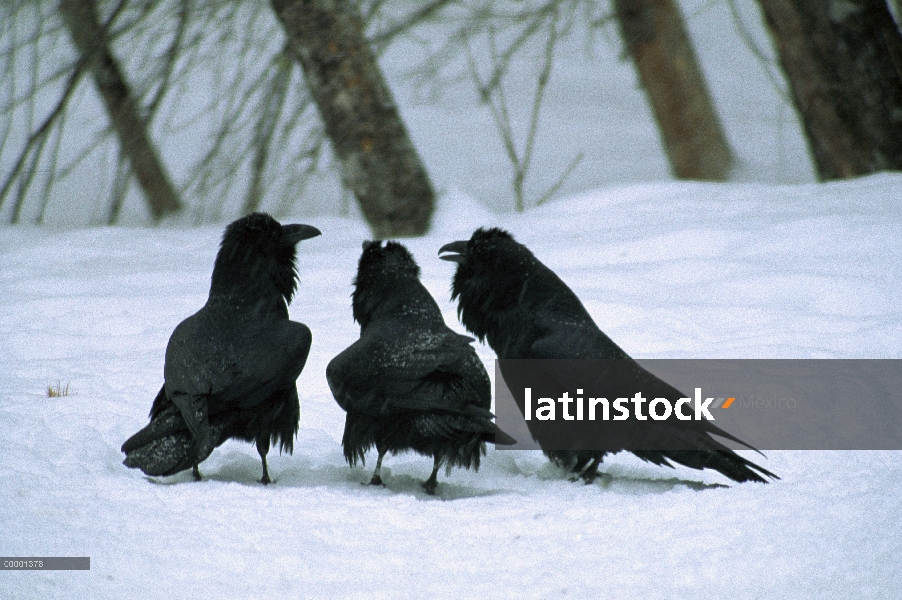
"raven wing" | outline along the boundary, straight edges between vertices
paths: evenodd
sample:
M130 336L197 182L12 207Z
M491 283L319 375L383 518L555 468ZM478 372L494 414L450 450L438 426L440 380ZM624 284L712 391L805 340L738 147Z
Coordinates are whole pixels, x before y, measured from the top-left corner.
M303 324L279 318L265 319L215 319L216 315L203 309L181 323L173 333L167 346L164 372L166 396L180 411L195 439L202 443L207 436L209 417L235 409L246 410L262 404L275 392L293 384L302 371L308 355L312 338L309 328Z
M454 333L451 329L435 330L399 330L403 325L388 323L373 324L363 332L360 339L334 358L327 367L327 380L338 403L346 411L382 415L405 410L439 410L453 412L469 412L468 405L489 411L491 399L491 383L484 367L470 344L474 339Z

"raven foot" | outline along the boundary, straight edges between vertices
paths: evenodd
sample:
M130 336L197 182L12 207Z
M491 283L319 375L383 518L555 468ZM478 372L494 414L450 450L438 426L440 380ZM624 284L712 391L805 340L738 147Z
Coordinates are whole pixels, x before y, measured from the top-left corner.
M262 477L260 481L261 484L266 485L273 483L269 476L268 465L266 456L269 450L270 438L268 437L259 437L256 442L257 449L261 459L262 467Z
M610 480L610 476L598 472L598 467L601 462L601 458L595 457L589 464L584 466L578 463L568 480L574 482L582 479L586 485L593 483L598 476L607 477L608 483Z
M428 495L435 495L436 490L437 486L437 480L430 478L421 484L423 488Z

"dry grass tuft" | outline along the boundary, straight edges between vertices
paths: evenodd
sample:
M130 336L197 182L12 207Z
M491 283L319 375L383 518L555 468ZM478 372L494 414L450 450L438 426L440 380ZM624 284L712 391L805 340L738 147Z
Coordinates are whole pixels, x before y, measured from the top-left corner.
M69 383L67 383L63 388L58 380L56 386L48 386L47 391L47 395L49 398L69 396L72 394Z

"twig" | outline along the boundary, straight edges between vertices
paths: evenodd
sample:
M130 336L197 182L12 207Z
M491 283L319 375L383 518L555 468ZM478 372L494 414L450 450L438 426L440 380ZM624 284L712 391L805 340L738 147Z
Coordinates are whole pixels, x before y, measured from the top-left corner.
M287 51L283 49L273 60L275 67L275 72L267 85L267 92L260 102L258 119L251 145L255 152L251 168L251 179L243 208L243 213L248 214L259 209L263 191L262 187L263 175L268 163L269 153L272 144L274 131L282 113L291 72L292 64L287 56Z
M30 135L17 160L9 174L0 188L0 209L12 187L21 174L30 155L32 158L31 165L20 181L19 191L12 213L11 222L17 223L23 207L25 194L33 178L33 173L44 147L47 136L59 117L64 112L73 93L89 66L88 57L81 56L72 69L62 95L54 108L45 119L39 128ZM106 31L119 15L129 0L120 0L106 23L102 24L101 31ZM35 95L31 95L32 103Z
M775 61L771 58L765 55L764 51L756 44L750 32L743 21L734 0L727 0L735 30L736 30L745 45L749 50L758 60L768 80L776 92L787 104L792 105L792 101L786 88L780 82L772 70L775 65Z
M455 3L455 0L434 0L414 11L408 15L402 20L385 30L370 38L370 42L373 47L376 54L380 54L399 34L409 31L414 27L428 20L440 11L450 4ZM367 22L371 17L369 15Z
M534 145L538 127L539 114L544 94L550 75L553 62L553 53L557 38L557 11L553 11L549 29L548 39L545 50L545 61L538 79L532 108L523 159L523 177L532 160ZM521 192L518 198L519 207L518 211L522 212L523 208L522 191L522 180L521 183Z
M65 128L65 124L67 116L67 112L65 110L59 119L59 125L56 129L56 134L54 146L51 155L49 168L46 171L41 198L42 199L38 215L35 221L37 225L43 224L50 197L50 192L56 181L57 166Z
M503 147L513 169L512 184L516 211L521 212L526 208L524 185L533 159L542 105L553 65L554 50L560 36L558 2L550 2L534 13L535 17L503 52L498 52L497 31L492 23L488 28L489 53L492 60L492 75L485 83L479 74L471 42L466 42L468 66L482 101L487 104L500 136ZM544 60L536 82L522 153L517 149L507 97L502 81L509 68L512 58L528 39L543 29L547 22L548 36L545 43ZM581 154L574 158L552 186L540 197L536 204L542 204L557 191L583 158Z
M28 157L35 145L41 143L56 120L64 110L74 90L77 86L86 69L86 61L80 60L70 76L63 94L54 108L39 128L30 136L13 168L0 189L0 207L1 207L12 185L19 175Z
M153 120L160 103L169 89L169 85L177 59L179 58L180 51L190 14L191 0L182 0L178 16L178 23L172 41L165 54L166 59L164 65L160 82L156 93L153 98L148 104L146 109L147 117L146 119L148 124Z
M572 172L584 158L584 153L580 152L574 158L565 170L561 174L554 184L536 201L536 206L539 206L543 204L554 195L563 184Z

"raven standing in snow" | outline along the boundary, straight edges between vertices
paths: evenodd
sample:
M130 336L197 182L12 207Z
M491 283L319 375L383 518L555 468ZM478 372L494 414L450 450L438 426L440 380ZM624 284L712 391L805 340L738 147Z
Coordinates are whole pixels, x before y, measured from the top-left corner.
M296 243L320 235L319 229L303 224L282 225L267 214L255 213L234 221L226 229L214 264L208 301L198 312L181 322L172 333L166 350L163 386L152 405L149 424L123 444L124 464L155 476L167 476L192 467L195 479L201 479L198 465L218 446L231 437L256 443L263 467L262 484L271 483L266 458L271 443L291 453L300 415L296 381L304 366L311 346L311 333L307 325L290 321L287 308L297 288L297 275L295 267Z
M487 230L479 228L468 241L455 241L439 249L440 258L458 263L452 284L452 300L458 299L458 315L465 327L482 341L487 341L500 359L619 359L630 361L638 389L663 390L662 398L675 390L640 366L598 328L578 298L561 279L507 232L497 228ZM625 447L616 445L616 439L637 438L666 441L664 445L676 442L680 449L662 450L630 450L637 456L658 465L672 466L669 460L697 469L712 468L738 482L749 481L767 482L762 476L777 478L774 474L744 459L709 435L713 433L743 443L706 420L683 421L671 419L637 421L632 424L634 429L623 435L625 422L609 429L615 445L609 451L616 452ZM595 450L545 450L545 454L556 463L569 467L588 483L598 476L597 468L607 451ZM580 381L571 381L568 389L580 388ZM527 423L531 429L542 425L533 420Z
M485 442L512 444L514 440L499 430L492 421L490 379L471 344L472 338L454 333L445 324L438 305L419 280L419 268L408 250L398 242L364 242L352 299L353 317L361 326L360 339L330 361L326 378L337 402L347 413L342 444L345 458L351 466L364 461L365 452L375 445L378 452L376 467L370 483L381 486L381 465L385 454L411 450L434 458L433 472L422 485L428 494L435 494L438 470L443 465L478 469L481 455L485 453Z

